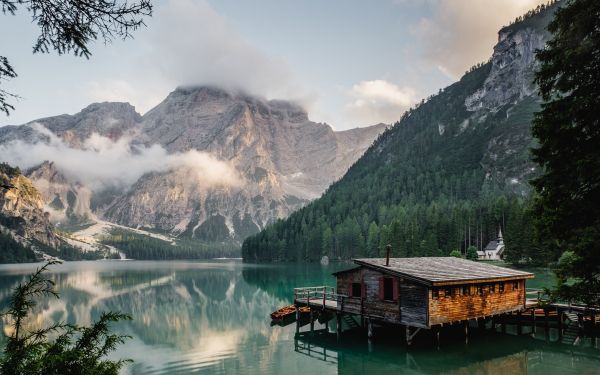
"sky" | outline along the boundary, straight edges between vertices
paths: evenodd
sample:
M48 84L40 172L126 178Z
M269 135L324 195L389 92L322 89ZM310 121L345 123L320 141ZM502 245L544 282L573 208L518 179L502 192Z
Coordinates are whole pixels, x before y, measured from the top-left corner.
M1 83L3 88L22 97L14 103L16 110L8 117L0 113L0 126L26 123L35 119L67 113L74 114L93 102L113 101L130 102L142 114L154 107L179 85L212 85L245 92L269 99L291 100L303 105L312 121L325 122L338 130L396 121L411 106L455 81L471 66L491 57L499 28L544 1L535 0L262 0L155 0L153 16L146 20L147 27L136 31L133 39L115 40L111 44L93 43L91 59L55 54L31 54L38 30L27 13L21 11L14 16L0 14L0 55L7 57L18 74L17 78Z

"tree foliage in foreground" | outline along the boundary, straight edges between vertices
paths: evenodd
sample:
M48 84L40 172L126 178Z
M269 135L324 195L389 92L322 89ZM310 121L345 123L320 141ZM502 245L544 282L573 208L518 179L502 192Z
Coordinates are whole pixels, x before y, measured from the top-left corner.
M17 11L24 8L32 16L32 22L38 26L40 33L33 46L33 53L48 53L54 49L59 55L72 53L76 56L83 56L88 58L92 55L88 44L99 39L108 44L115 38L126 39L132 36L131 32L144 25L143 17L152 15L152 6L150 0L140 0L133 2L114 0L0 0L0 9L4 15L16 15ZM16 72L6 57L0 55L0 83L17 76ZM0 88L0 111L8 115L15 107L8 102L9 98L17 98L17 96Z
M533 121L533 135L539 139L539 147L533 150L534 160L542 166L543 174L533 182L537 192L535 204L536 224L540 237L550 240L560 252L568 251L559 262L559 282L557 290L559 297L600 304L600 116L600 14L600 2L596 0L576 0L569 2L556 12L555 20L547 27L554 37L538 55L541 66L536 76L541 95L545 102Z
M103 313L99 319L88 328L59 322L47 327L38 329L29 329L29 320L31 312L37 304L36 299L48 297L59 297L54 288L54 282L42 275L50 266L58 262L52 261L40 268L29 277L28 281L17 286L12 296L8 310L3 313L3 320L8 323L7 341L0 363L0 371L1 375L74 374L116 375L128 360L109 360L105 357L129 336L111 334L110 323L132 319L128 315L112 312ZM54 339L50 340L51 335Z

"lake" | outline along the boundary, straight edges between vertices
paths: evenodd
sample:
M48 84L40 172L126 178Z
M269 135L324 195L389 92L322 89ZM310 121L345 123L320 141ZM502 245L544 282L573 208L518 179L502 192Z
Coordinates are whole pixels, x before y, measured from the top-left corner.
M556 335L550 332L548 342L542 328L538 328L535 338L528 334L519 336L492 332L474 333L468 343L443 332L440 349L426 343L408 349L403 346L401 332L379 329L370 343L361 331L344 333L338 342L335 333L324 333L310 339L295 340L295 323L285 327L271 326L269 312L292 302L292 288L300 286L335 285L331 272L349 267L351 263L259 266L230 261L184 262L123 261L70 262L54 266L48 276L55 280L61 299L47 299L37 307L32 325L41 326L59 320L87 325L107 309L131 314L135 320L114 326L115 330L133 337L115 353L117 357L134 359L134 363L126 369L125 374L385 374L389 373L446 374L600 374L600 351L589 344L575 347L552 342ZM0 265L0 297L4 308L12 289L40 264ZM540 287L551 283L551 274L546 270L533 270L538 278L528 283L528 287ZM327 326L317 325L321 330Z

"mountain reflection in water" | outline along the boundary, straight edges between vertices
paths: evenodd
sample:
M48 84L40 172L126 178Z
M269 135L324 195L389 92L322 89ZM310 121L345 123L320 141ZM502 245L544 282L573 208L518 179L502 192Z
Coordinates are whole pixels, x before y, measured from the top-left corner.
M349 334L339 343L332 332L314 338L295 340L295 324L285 327L271 327L268 313L291 302L293 288L297 286L334 284L331 272L351 266L347 263L299 265L253 266L234 261L194 262L138 262L104 261L100 262L72 262L54 266L48 276L55 280L61 299L47 299L37 306L30 324L32 328L50 324L56 320L88 325L107 309L131 314L135 320L121 323L113 328L133 337L115 353L115 357L130 358L136 361L124 372L132 374L234 374L238 373L265 374L354 374L411 372L416 374L575 373L597 373L600 363L598 350L590 348L571 353L569 349L529 338L500 335L472 340L470 344L450 343L438 350L426 347L407 351L394 338L376 339L370 346L363 334ZM0 265L0 302L5 308L12 289L39 265ZM314 355L319 349L329 353L328 357L308 355L299 349L308 346Z

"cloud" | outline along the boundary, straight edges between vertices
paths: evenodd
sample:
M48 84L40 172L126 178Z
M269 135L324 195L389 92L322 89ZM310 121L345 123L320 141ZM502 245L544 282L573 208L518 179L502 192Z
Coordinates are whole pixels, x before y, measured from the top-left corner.
M297 101L304 105L309 104L313 93L300 84L286 60L278 56L266 52L247 41L224 16L220 14L205 0L167 0L156 4L153 17L147 20L148 27L135 32L135 50L120 50L125 60L120 71L114 72L108 77L98 77L78 85L83 97L91 101L127 101L133 104L139 112L143 114L162 101L167 94L178 86L215 86L234 91L241 91L270 99L285 99ZM130 45L126 44L120 47L126 49ZM121 58L118 54L112 58Z
M27 143L20 140L0 145L0 160L16 165L24 169L36 166L47 160L53 161L61 172L70 179L80 182L96 191L109 187L129 187L143 175L150 172L164 172L179 168L188 168L191 175L196 174L198 184L205 187L226 186L236 187L242 185L242 179L231 164L217 159L209 154L193 150L183 153L170 154L158 144L147 147L132 144L130 139L123 137L116 141L94 133L83 144L81 148L73 148L40 124L35 123L29 126L45 138L48 142Z
M497 41L497 32L502 26L506 25L516 17L542 3L547 0L489 0L485 1L475 0L431 0L433 12L431 16L420 20L418 24L412 31L419 40L423 50L423 57L452 79L457 79L471 66L479 62L486 61L491 55L493 46Z
M238 89L270 98L289 98L296 95L298 88L295 84L292 72L285 60L268 54L247 42L227 21L224 17L217 13L206 0L169 0L163 5L159 5L148 29L147 41L149 45L146 59L152 61L166 79L175 85L214 85L229 89Z
M368 81L362 81L353 85L347 94L353 99L346 106L347 117L352 118L355 124L362 124L391 123L398 120L403 112L416 102L416 94L411 88L399 86L384 80L372 80Z

